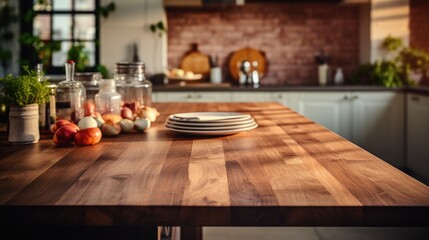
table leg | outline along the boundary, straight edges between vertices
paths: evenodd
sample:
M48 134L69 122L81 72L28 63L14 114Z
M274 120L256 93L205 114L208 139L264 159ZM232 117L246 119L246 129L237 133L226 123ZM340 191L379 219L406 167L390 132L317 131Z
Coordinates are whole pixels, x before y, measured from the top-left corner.
M183 240L202 240L202 227L180 227L180 239Z
M143 227L141 228L140 229L140 236L145 240L159 240L158 229L158 227Z

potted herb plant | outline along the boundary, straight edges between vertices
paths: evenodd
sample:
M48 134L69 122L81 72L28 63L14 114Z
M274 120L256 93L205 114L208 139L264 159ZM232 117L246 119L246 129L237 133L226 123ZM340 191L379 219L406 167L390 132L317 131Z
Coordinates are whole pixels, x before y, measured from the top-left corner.
M17 144L26 144L38 142L40 137L39 128L39 104L46 103L49 99L49 93L48 82L42 78L35 70L29 70L27 66L23 67L24 73L17 76L10 74L0 79L0 104L3 104L9 107L9 142Z
M407 73L408 74L408 78L412 81L417 85L418 85L424 74L428 71L429 67L429 53L419 49L406 47L406 48L402 49L397 57L402 66Z

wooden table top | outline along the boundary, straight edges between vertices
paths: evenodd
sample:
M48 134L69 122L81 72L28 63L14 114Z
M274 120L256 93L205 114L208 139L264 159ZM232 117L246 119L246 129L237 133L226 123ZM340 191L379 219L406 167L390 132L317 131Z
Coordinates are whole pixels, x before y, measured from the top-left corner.
M50 136L36 144L23 146L8 145L3 138L0 147L0 221L4 224L112 225L231 226L427 226L429 217L429 188L423 184L336 134L289 109L277 103L156 103L155 106L162 114L146 133L125 134L112 138L104 137L98 145L83 147L55 147ZM194 111L228 111L250 113L260 126L256 129L234 135L209 137L175 134L164 127L165 118L173 113Z

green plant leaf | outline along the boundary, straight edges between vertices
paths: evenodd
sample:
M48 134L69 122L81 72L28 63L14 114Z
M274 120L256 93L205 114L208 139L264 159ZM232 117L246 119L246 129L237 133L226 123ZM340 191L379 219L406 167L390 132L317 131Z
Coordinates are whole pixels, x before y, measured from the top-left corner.
M2 96L0 99L0 104L4 104L8 106L13 105L23 106L29 104L37 103L40 104L49 101L49 94L48 81L39 81L38 73L34 70L29 70L27 66L23 66L23 74L16 76L10 74L0 79L0 95Z

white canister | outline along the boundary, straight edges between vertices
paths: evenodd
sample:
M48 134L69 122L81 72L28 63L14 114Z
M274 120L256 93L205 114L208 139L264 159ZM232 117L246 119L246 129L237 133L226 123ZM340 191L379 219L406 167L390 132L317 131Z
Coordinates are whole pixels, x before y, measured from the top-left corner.
M328 76L329 66L326 64L322 64L318 66L318 77L319 85L327 85L328 80Z
M220 84L222 81L222 72L220 67L213 67L212 69L211 67L210 75L210 79L211 83L216 84Z
M31 104L20 107L18 106L11 106L9 114L9 134L8 141L14 144L27 144L34 143L38 142L40 137L39 128L39 114L38 110L39 108L38 104Z

